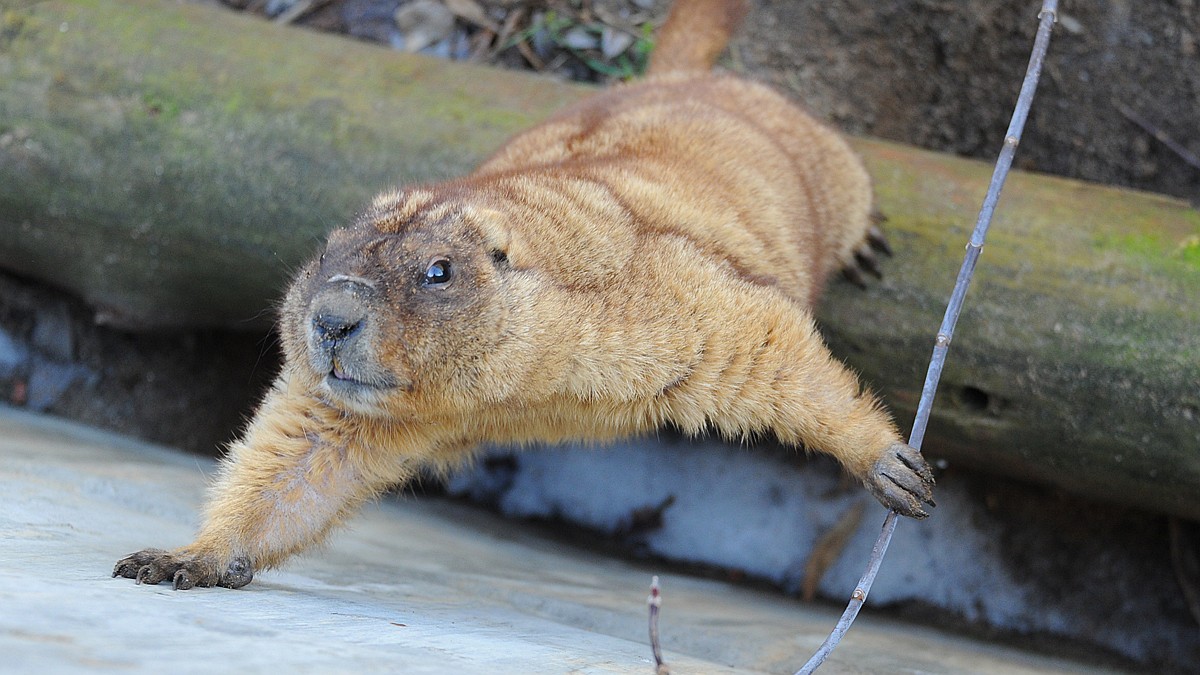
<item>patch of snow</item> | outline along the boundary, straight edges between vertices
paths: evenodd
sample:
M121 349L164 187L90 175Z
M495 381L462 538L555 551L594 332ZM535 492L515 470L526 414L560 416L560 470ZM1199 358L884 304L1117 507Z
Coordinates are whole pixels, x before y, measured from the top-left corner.
M634 542L647 552L674 560L708 564L746 572L793 592L799 588L814 543L859 500L870 501L862 522L818 586L819 596L841 603L848 598L862 574L886 513L862 488L844 479L836 465L822 457L788 463L759 452L715 441L634 440L603 447L572 445L521 452L509 459L504 448L489 452L490 459L451 478L449 493L496 505L506 515L525 518L558 518ZM874 606L921 602L957 614L966 621L1021 633L1059 634L1099 644L1137 659L1153 659L1156 653L1187 651L1189 638L1178 625L1150 627L1136 618L1160 614L1159 599L1129 591L1131 606L1120 608L1119 615L1090 616L1086 599L1069 605L1053 598L1053 589L1070 588L1077 579L1049 578L1045 571L1017 576L1011 552L1003 549L1007 524L990 513L984 500L970 493L970 481L946 481L937 488L938 507L927 521L902 520L867 602ZM629 535L632 514L664 505L660 526ZM1091 593L1123 582L1118 572L1093 573ZM1049 555L1054 533L1047 531L1023 556ZM1132 567L1118 562L1103 569L1124 570Z
M0 378L11 377L28 358L28 350L7 332L0 327Z

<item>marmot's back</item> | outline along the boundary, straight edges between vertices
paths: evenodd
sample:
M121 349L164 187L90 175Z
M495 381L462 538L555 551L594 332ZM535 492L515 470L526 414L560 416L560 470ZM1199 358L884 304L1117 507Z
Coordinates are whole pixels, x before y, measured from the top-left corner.
M731 77L698 72L673 72L597 95L510 141L474 174L476 179L506 181L506 174L545 171L553 176L597 180L611 186L604 196L630 212L634 229L679 233L713 256L724 258L741 274L756 282L771 284L805 304L815 300L828 273L850 263L869 226L872 203L870 179L858 158L839 136L766 87ZM630 240L629 233L612 231L611 246ZM586 252L558 248L561 254L586 258ZM595 228L619 227L607 220L588 223ZM591 232L580 241L595 241L600 232Z

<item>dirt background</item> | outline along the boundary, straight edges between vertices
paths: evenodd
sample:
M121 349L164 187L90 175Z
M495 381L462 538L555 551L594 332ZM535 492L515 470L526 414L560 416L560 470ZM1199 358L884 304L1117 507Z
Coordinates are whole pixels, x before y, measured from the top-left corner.
M990 160L998 153L1028 60L1040 2L1029 0L925 0L796 2L789 0L759 2L733 47L734 58L744 71L771 82L850 133L877 136L931 149ZM1142 119L1196 155L1200 155L1200 11L1195 0L1132 1L1110 0L1097 2L1063 1L1041 81L1016 161L1020 168L1169 194L1196 202L1200 199L1200 171L1130 118Z

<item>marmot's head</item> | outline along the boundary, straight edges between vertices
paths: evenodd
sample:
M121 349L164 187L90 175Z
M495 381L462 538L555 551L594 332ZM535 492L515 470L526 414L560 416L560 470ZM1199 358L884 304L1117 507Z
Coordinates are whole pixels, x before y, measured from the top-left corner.
M483 367L484 358L505 336L510 294L503 283L510 267L507 255L508 235L501 214L459 202L448 188L383 194L352 226L332 232L323 253L300 270L285 299L280 327L286 359L293 373L324 394L334 404L365 415L392 412L415 398L464 402L499 376Z

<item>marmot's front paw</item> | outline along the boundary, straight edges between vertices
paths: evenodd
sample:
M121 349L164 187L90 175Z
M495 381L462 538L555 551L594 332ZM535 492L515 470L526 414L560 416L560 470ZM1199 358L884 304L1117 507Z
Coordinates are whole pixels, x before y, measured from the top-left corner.
M213 556L175 553L157 549L147 549L128 556L115 564L112 576L135 579L139 584L156 584L168 579L172 580L174 590L186 590L197 586L204 587L220 586L228 588L240 588L252 580L254 572L253 566L248 559L239 557L231 561L223 572L219 572L220 566Z
M919 451L904 443L897 442L891 445L877 461L865 481L867 488L881 503L903 515L919 519L929 517L922 504L932 507L936 506L932 496L932 491L935 481L930 467Z

